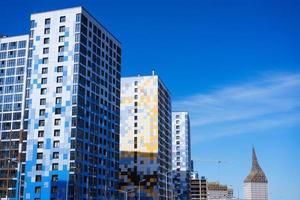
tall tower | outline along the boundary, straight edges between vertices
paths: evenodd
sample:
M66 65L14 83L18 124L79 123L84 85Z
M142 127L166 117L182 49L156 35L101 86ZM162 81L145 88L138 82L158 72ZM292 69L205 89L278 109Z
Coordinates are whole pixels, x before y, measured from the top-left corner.
M189 199L190 182L191 164L191 155L190 132L190 127L189 114L186 112L172 112L172 164L174 188L174 198L177 199L184 200Z
M157 75L151 76L142 76L122 78L121 85L121 112L120 135L120 190L135 191L128 194L129 197L132 197L150 200L163 200L172 198L171 189L171 126L171 101L169 93L167 89Z
M245 178L244 183L244 199L247 200L268 200L268 182L267 178L265 174L259 165L256 155L254 147L253 146L252 153L252 167L249 175Z
M24 185L18 180L23 180L23 174L25 166L25 161L24 156L26 144L26 133L23 125L25 94L27 57L28 51L28 35L21 35L23 36L5 37L0 37L0 199L5 198L12 199L19 199L19 195L21 192L21 185Z
M30 26L28 67L30 74L28 80L25 112L29 115L25 120L28 125L25 183L24 199L33 199L37 200L50 199L76 200L81 199L118 199L117 195L119 160L119 113L120 91L121 49L119 41L91 15L81 7L65 9L32 14Z

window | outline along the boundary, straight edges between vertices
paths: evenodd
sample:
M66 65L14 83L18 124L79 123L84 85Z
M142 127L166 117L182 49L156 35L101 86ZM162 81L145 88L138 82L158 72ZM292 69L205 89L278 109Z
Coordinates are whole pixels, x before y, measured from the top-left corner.
M60 125L61 121L60 119L55 119L54 124L55 125Z
M45 25L49 25L51 23L51 19L50 18L46 18L48 19L45 19Z
M42 99L40 99L40 105L46 105L46 99L44 98Z
M37 187L35 187L35 193L38 194L41 192L41 187L39 186Z
M42 169L42 164L36 164L36 169L37 171L41 171Z
M26 48L26 41L19 41L18 46L18 48Z
M50 28L45 28L44 30L44 34L50 34Z
M66 17L65 16L61 16L60 18L60 22L65 22L66 21Z
M58 163L53 163L52 166L52 170L58 170L59 167L57 166L59 166Z
M43 159L43 153L37 153L37 159Z
M138 99L138 95L134 95L134 99Z
M134 92L138 92L138 88L134 88Z
M58 66L57 68L57 72L63 72L63 66Z
M44 44L49 44L50 39L48 38L44 38Z
M60 136L60 130L54 130L54 136Z
M39 120L39 126L45 126L45 120Z
M138 85L138 81L134 81L134 85Z
M43 58L42 60L42 64L48 64L48 58Z
M53 152L53 159L59 159L59 152Z
M38 137L43 137L44 135L44 131L38 131Z
M64 46L59 46L58 48L58 52L64 52Z
M38 142L37 145L38 148L43 148L43 142Z
M64 32L65 30L65 26L60 26L59 28L59 32Z
M62 76L58 76L57 79L57 83L62 83L63 81L63 77Z
M44 116L45 114L45 109L40 109L39 114L39 116Z
M62 98L60 97L56 97L56 104L61 104L62 102Z
M51 177L52 182L57 182L58 180L58 175L52 175L52 179Z
M64 42L65 38L64 40L64 36L59 36L59 42Z
M42 68L42 74L47 74L48 72L48 68Z
M58 56L58 62L63 62L64 60L64 56Z
M55 114L61 114L61 108L55 108Z
M62 93L62 87L56 87L56 93Z
M58 142L60 141L54 141L53 143L53 147L56 148L58 148L60 143Z
M47 93L47 88L41 88L41 93L39 94L44 95Z
M51 193L56 193L57 191L57 186L52 186L51 189Z
M47 47L48 48L43 48L43 54L48 54L49 52L49 48Z
M42 78L41 80L41 84L47 84L47 78Z

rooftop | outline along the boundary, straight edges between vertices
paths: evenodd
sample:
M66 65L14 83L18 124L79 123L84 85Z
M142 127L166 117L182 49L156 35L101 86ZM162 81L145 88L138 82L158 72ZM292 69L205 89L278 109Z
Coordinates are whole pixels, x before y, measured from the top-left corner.
M268 182L267 178L265 174L261 168L257 160L257 159L254 147L253 146L252 153L252 167L250 172L248 176L245 178L244 183L266 183Z

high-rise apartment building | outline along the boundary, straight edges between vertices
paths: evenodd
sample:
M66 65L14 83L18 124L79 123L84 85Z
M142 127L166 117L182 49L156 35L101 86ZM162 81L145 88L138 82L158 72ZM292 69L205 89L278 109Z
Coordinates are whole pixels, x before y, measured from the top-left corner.
M172 112L172 166L173 174L174 194L174 198L181 200L189 199L191 165L191 155L190 132L190 125L189 116L187 112Z
M245 178L244 183L244 199L247 200L268 200L268 182L267 178L265 174L258 163L254 147L253 146L252 153L252 167L249 175Z
M11 37L0 37L0 153L0 198L19 199L50 200L61 199L118 199L119 145L120 89L121 51L120 42L81 6L67 9L31 14L30 35ZM25 158L25 149L26 151L26 167L24 162Z
M24 96L26 80L26 71L28 47L28 35L18 36L10 37L0 36L0 198L18 199L20 192L20 186L22 183L22 179L21 175L25 168L24 157L24 152L26 145L26 133L23 126L24 106Z
M148 200L152 199L159 200L172 198L171 187L171 137L171 101L169 92L160 79L155 75L150 76L142 76L122 78L121 85L121 107L120 140L120 189L126 191L134 191L128 193L128 196Z

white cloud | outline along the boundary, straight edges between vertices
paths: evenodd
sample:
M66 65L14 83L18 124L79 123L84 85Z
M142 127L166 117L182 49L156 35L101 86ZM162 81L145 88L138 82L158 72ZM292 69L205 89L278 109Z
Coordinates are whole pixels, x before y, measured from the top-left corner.
M265 131L280 127L287 127L294 126L300 122L300 74L285 74L277 75L271 74L262 76L258 79L221 88L215 90L205 94L197 94L179 99L174 101L173 106L175 110L186 110L190 113L193 143L196 143L203 140L212 139L240 134L245 134L260 131Z

